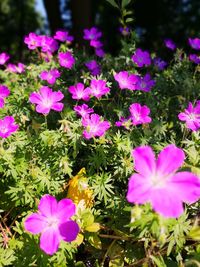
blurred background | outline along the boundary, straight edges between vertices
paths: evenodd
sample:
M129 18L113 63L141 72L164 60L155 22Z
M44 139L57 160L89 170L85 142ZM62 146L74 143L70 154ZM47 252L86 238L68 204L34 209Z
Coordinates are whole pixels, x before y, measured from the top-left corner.
M84 28L89 28L95 25L99 27L103 32L103 39L106 51L115 54L119 51L120 45L119 31L120 21L119 23L120 14L119 10L115 9L105 0L0 0L0 52L5 51L11 54L17 60L23 59L23 52L26 47L23 42L24 36L31 32L35 32L39 34L54 34L57 29L67 29L75 38L75 43L81 47L83 43L82 37ZM200 26L200 0L134 0L129 4L127 9L133 11L133 21L129 26L139 35L141 47L146 48L152 52L162 48L164 38L170 38L175 41L179 47L187 47L187 41L188 37L195 37L199 36Z

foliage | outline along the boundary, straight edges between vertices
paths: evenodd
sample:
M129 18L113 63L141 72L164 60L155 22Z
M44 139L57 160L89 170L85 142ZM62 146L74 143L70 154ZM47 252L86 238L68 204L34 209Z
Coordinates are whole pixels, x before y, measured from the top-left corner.
M156 80L156 86L149 92L121 90L113 77L115 73L125 69L134 73L139 73L138 68L134 66L130 58L135 50L134 32L122 43L122 48L117 58L107 55L99 62L103 72L97 78L107 80L108 85L111 89L110 94L99 99L91 98L89 104L96 112L108 120L111 126L104 136L87 140L82 136L83 128L80 119L73 110L76 101L72 99L68 90L69 86L81 82L88 86L92 77L83 64L92 58L78 49L73 50L76 61L75 67L70 70L60 67L55 53L49 62L44 60L39 51L32 51L30 62L23 74L10 73L2 69L0 73L1 82L9 88L12 94L7 98L4 108L0 110L0 116L12 115L19 126L19 130L8 138L0 140L0 170L1 174L0 187L0 229L1 233L0 246L0 266L82 266L94 266L98 267L109 266L181 266L198 263L200 248L198 244L199 236L198 216L199 210L199 203L187 206L184 214L177 219L164 218L154 212L149 204L137 206L129 204L126 199L127 185L129 178L133 172L132 149L143 144L151 145L157 153L168 144L173 143L184 149L187 156L184 167L200 175L200 145L199 132L190 132L178 119L178 114L186 108L186 104L190 101L194 102L199 96L200 84L199 69L192 64L184 52L177 50L173 60L167 69L159 72L153 65L149 67L149 71ZM45 194L50 194L60 199L67 196L73 198L79 190L76 218L81 230L76 240L70 243L62 242L58 251L53 257L44 254L38 246L39 240L38 236L33 236L24 230L24 219L32 212L36 211L40 198ZM45 116L36 112L34 105L30 104L29 97L32 92L38 91L42 85L48 85L39 78L41 71L56 68L61 71L61 76L52 87L54 91L59 90L65 95L63 111L59 113L54 111ZM122 116L128 116L128 108L134 101L147 105L151 111L152 123L118 129L114 123ZM62 44L59 49L63 51L70 50L67 44ZM123 1L124 7L130 1ZM90 205L86 205L88 198Z

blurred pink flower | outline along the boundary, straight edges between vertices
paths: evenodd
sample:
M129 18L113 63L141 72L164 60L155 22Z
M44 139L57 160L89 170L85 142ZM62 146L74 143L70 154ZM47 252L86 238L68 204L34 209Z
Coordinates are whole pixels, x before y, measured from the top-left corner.
M195 107L194 108L191 102L189 102L187 109L186 108L184 112L179 113L178 118L180 119L178 120L184 121L186 122L186 126L187 128L193 130L191 131L196 131L200 129L200 101L197 101L197 103Z
M130 177L128 185L127 200L132 203L139 204L150 202L154 210L165 217L179 217L184 211L182 202L185 202L190 204L197 201L200 197L200 181L197 176L187 171L181 172L177 172L184 162L185 156L183 150L178 148L173 143L163 149L158 156L157 160L155 159L155 155L150 146L141 146L136 148L131 152L134 159L134 167L137 172Z
M4 52L0 54L0 65L4 65L10 58L10 56L6 53Z
M40 77L42 80L46 80L49 84L53 85L60 76L60 72L56 69L53 69L49 71L42 71L40 75Z
M7 116L3 119L0 119L0 137L5 138L9 137L11 134L17 131L19 127L15 122L14 118L11 116Z
M4 99L10 95L10 91L7 86L1 85L0 86L0 108L3 108L4 106Z
M72 52L60 52L58 55L59 62L60 66L64 67L68 69L71 69L75 63L75 60L71 53Z
M136 90L136 85L139 79L139 76L135 74L130 74L126 71L120 71L120 72L115 74L114 77L114 78L118 83L120 88L123 89Z

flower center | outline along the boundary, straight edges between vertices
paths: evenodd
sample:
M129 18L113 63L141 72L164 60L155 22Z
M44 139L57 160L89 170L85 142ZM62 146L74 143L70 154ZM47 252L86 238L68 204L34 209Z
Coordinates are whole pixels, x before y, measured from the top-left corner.
M48 221L47 221L49 229L51 227L57 227L57 226L59 222L59 220L58 219L54 217L52 217L48 218Z

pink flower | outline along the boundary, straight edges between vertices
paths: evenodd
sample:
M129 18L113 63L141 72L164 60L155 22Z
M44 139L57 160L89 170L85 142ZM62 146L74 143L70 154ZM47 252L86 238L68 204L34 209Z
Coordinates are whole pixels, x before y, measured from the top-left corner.
M89 96L90 92L89 88L85 88L84 85L85 84L79 83L75 84L77 85L71 86L70 86L68 90L72 94L72 98L77 100L81 100L81 99L85 101L87 101L91 98Z
M80 105L78 105L74 107L74 111L79 115L82 117L85 117L91 113L95 112L94 111L93 109L88 107L88 105L84 104Z
M200 196L200 181L197 176L187 171L175 173L184 162L185 156L183 150L178 148L172 144L164 148L160 153L156 161L155 156L150 146L142 146L138 147L131 152L134 159L134 168L138 173L133 174L130 178L128 185L127 200L132 203L141 204L148 202L150 202L154 210L165 217L179 217L183 212L183 201L190 204L198 200Z
M38 34L33 33L29 33L29 35L25 37L24 42L24 43L28 45L28 48L32 50L36 49L36 48L41 46L41 36L36 35Z
M72 52L60 52L58 55L59 62L60 66L70 69L72 68L75 63L75 60L71 53Z
M96 48L95 51L96 56L101 57L99 58L103 58L105 54L105 51L101 48Z
M200 39L198 38L193 38L195 39L189 38L188 40L191 47L196 50L200 50Z
M90 28L92 29L85 29L84 32L84 37L82 37L86 40L96 40L102 36L102 33L95 27Z
M10 58L10 56L6 53L4 52L0 54L0 65L4 65Z
M186 126L187 128L193 130L191 131L196 131L200 129L200 101L198 101L196 106L194 108L191 102L189 102L188 108L183 112L179 113L178 118L182 121L186 121Z
M115 122L115 126L119 127L123 127L122 126L126 129L130 129L129 128L131 124L132 126L131 117L126 118L124 117L120 117L120 120Z
M138 77L138 81L136 85L137 89L137 90L146 91L144 92L149 92L152 88L153 87L155 86L155 80L151 79L151 75L148 73L143 77Z
M90 85L89 90L90 88L90 93L93 97L94 96L99 99L100 98L104 95L105 95L110 92L110 88L106 87L106 81L102 80L98 80L92 79Z
M97 40L91 40L90 42L90 46L94 47L95 48L100 48L104 45L103 44L101 41Z
M19 63L16 65L11 63L7 65L7 70L14 73L20 73L20 74L24 72L25 72L25 65L23 63Z
M170 39L165 39L164 42L165 46L169 49L171 50L175 50L176 48L176 44Z
M83 136L87 139L98 136L99 137L103 135L110 127L110 123L107 121L102 121L100 116L97 114L92 114L92 115L84 117L83 117L82 121L82 125L86 128L83 132Z
M58 50L58 45L57 41L55 41L52 37L46 36L42 36L41 39L41 43L42 51L45 52L53 53Z
M3 108L4 106L4 99L10 95L10 90L8 89L9 88L3 85L0 85L0 108Z
M62 199L58 203L54 196L48 195L44 195L41 199L38 207L39 211L37 213L33 213L27 217L24 223L25 229L29 232L33 234L37 234L41 233L40 242L40 248L47 254L52 255L57 251L62 240L66 242L71 242L76 239L79 232L79 227L77 223L70 218L75 215L76 207L72 200L68 199Z
M100 67L98 63L94 60L93 60L86 62L85 65L90 71L92 75L99 75L100 73Z
M14 118L11 116L7 116L3 119L0 119L0 137L5 138L9 137L10 135L18 130L19 126L16 124L15 123Z
M133 103L129 108L131 115L132 124L135 125L143 124L148 123L152 122L151 121L151 118L148 116L150 112L150 110L146 105L142 106L138 103Z
M52 89L46 86L44 86L40 88L40 92L39 93L35 92L31 93L29 100L30 102L37 105L36 108L37 113L48 114L52 108L54 110L57 111L62 111L64 104L58 102L64 98L64 96L61 91L55 92L52 91Z
M57 69L53 69L49 71L45 71L41 72L40 77L42 80L46 80L49 84L53 84L57 81L55 80L60 77L60 73Z
M67 42L72 42L74 40L73 36L70 36L68 32L69 31L63 31L59 30L61 31L56 31L56 34L54 35L54 39L56 39L62 42L69 41Z
M145 51L144 51L139 48L140 49L136 49L134 56L133 54L131 58L135 64L139 67L147 66L151 65L151 58L149 52Z
M114 78L118 83L120 88L123 89L136 90L136 85L138 81L139 77L139 76L134 74L130 74L126 71L122 71L118 73L117 72L114 76Z

